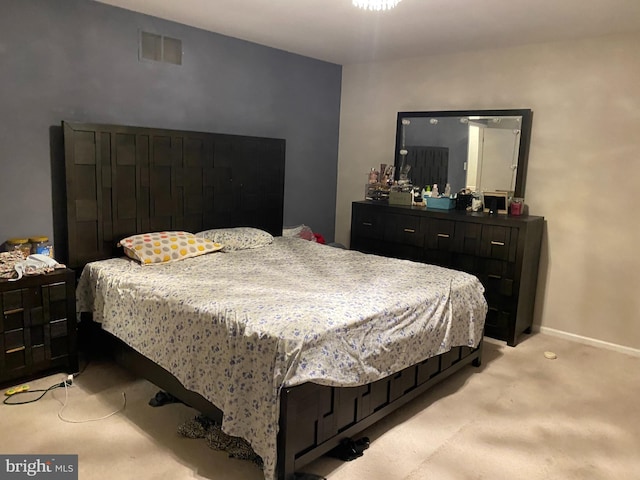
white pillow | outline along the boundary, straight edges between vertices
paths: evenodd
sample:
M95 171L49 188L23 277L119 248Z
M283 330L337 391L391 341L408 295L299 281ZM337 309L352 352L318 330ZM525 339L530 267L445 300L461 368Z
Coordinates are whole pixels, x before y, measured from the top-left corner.
M214 229L198 232L195 237L204 238L223 245L225 251L233 251L263 247L273 242L273 236L268 232L252 227L236 227L232 228L228 228Z

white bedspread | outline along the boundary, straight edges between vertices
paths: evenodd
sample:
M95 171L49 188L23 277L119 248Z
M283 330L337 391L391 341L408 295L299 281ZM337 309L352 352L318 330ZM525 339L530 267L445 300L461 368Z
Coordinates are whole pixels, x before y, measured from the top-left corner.
M217 252L167 265L141 266L127 257L89 263L82 272L77 291L78 312L90 311L103 328L176 376L186 388L198 392L223 411L223 431L246 439L263 459L265 479L275 478L280 388L310 382L334 386L355 386L372 382L456 346L477 346L481 339L487 308L481 283L472 275L430 265L363 254L293 238L276 237L270 246L227 253Z

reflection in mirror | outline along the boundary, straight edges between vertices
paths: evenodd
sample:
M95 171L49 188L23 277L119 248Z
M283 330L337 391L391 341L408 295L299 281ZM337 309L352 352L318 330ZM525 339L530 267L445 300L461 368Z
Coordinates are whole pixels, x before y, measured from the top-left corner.
M484 191L505 191L516 197L524 197L526 170L532 119L531 109L515 110L442 111L434 112L398 112L395 165L397 173L409 167L409 177L414 185L421 187L438 184L442 192L446 183L450 184L451 192L455 193L465 189L480 193Z

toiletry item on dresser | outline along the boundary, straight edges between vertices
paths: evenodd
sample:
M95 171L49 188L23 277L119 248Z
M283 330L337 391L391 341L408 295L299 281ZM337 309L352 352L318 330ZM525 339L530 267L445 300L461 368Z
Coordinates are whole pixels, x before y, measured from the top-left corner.
M444 196L446 197L450 197L451 195L451 188L450 183L446 183L445 189L444 192Z
M32 246L31 253L44 255L52 258L54 257L53 252L53 246L50 242L48 237L44 236L30 237L29 240Z
M427 198L430 197L431 197L431 188L428 184L427 186L423 188L422 193L423 200L426 205Z
M394 166L386 164L381 164L379 174L379 183L389 186L393 180L394 174Z
M481 197L474 193L474 194L471 201L471 210L474 212L478 212L483 210L483 202Z
M434 197L439 197L439 193L438 186L437 184L434 184L432 189L431 196Z
M369 184L373 184L378 183L379 173L375 168L371 168L371 169L368 175L368 182Z
M510 214L513 216L519 216L523 214L523 212L524 202L522 198L514 197L511 202L509 206Z

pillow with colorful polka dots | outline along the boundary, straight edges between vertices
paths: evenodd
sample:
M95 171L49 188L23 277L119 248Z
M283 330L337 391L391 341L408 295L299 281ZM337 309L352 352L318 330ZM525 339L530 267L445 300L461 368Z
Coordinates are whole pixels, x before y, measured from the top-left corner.
M202 255L217 251L224 247L221 243L198 237L191 233L182 231L164 231L132 235L121 240L118 244L123 247L125 253L128 257L138 261L143 265L164 264Z

